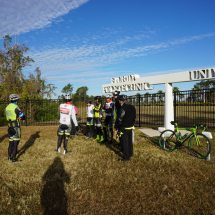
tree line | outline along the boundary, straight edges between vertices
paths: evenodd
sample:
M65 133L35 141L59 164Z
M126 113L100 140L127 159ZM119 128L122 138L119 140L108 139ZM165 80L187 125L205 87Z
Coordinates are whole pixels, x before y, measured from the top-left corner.
M46 98L50 99L52 95L56 95L54 91L58 88L53 85L54 84L47 83L46 79L41 77L42 73L39 67L38 67L32 72L27 75L29 76L24 76L22 71L26 67L30 66L35 61L30 57L26 55L29 49L26 45L22 44L12 43L12 38L8 35L3 36L3 43L4 49L0 49L0 100L8 100L9 94L19 94L23 100L31 99L34 100L42 99ZM66 92L69 92L73 94L73 99L77 101L82 101L89 98L93 99L95 97L92 95L90 96L87 94L88 90L88 86L83 86L78 88L74 94L73 91L73 85L69 83L60 91L64 94L58 96L59 99L63 99ZM193 93L190 99L199 99L198 96L202 90L209 89L213 90L215 86L215 80L203 80L202 82L196 83L192 89L199 93ZM155 101L156 99L161 102L164 101L164 93L161 89L155 94L149 94L148 92L141 96L141 99L145 98L146 101ZM174 87L172 92L177 92L180 99L184 99L184 94L180 92L179 87ZM136 96L140 96L140 93L137 93Z

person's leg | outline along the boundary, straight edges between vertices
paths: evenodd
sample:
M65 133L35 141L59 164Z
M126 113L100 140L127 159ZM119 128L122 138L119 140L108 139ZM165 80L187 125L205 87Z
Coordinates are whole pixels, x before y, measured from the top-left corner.
M113 141L113 127L109 127L109 128L111 135L111 140L109 142L110 145Z
M11 157L13 148L14 144L14 141L13 140L9 140L8 154L8 160L12 160L12 155Z
M12 162L16 162L17 161L16 158L17 151L17 147L21 138L21 127L18 125L19 126L15 127L14 128L16 132L17 133L13 136L13 140L12 155Z
M132 157L133 155L133 144L132 140L133 130L132 129L130 130L129 128L128 133L129 131L128 140L129 153L129 157Z
M61 124L58 129L57 135L58 135L57 149L56 151L55 149L56 152L60 152L60 149L63 137L64 133L64 131L60 128Z
M71 152L67 150L68 143L69 135L64 135L64 153L62 154L66 154Z
M99 128L100 127L96 126L96 132L97 136L95 140L94 138L95 141L100 140L99 135Z
M86 135L87 137L85 138L89 138L90 128L90 123L87 118L86 127Z
M57 145L57 150L55 151L60 152L61 142L62 144L63 135L59 135Z
M122 152L123 150L122 140L120 136L119 139L119 143L120 141L119 146L121 150Z
M93 138L94 129L94 125L90 125L90 134L89 138Z
M107 126L105 125L103 125L103 130L104 138L103 142L107 142Z
M109 120L109 116L106 116L103 126L103 128L104 140L101 142L107 142L107 129L109 122L110 118Z
M103 135L101 128L101 121L99 117L98 117L96 118L95 119L95 124L96 128L97 138L94 140L98 140L103 141L104 140ZM101 140L100 138L101 135Z
M129 160L130 158L128 143L128 134L126 130L127 129L121 129L122 134L121 137L121 141L123 142L121 142L123 149L123 156L125 160Z
M16 159L17 150L17 146L19 142L20 141L15 140L13 141L14 145L13 143L12 156L13 156L12 161L14 162Z

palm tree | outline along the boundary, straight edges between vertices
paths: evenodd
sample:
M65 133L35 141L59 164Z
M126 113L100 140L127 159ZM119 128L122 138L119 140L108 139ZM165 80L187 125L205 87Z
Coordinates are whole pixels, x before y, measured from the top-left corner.
M157 92L158 96L160 102L163 102L162 98L164 97L164 92L161 90L160 90Z
M151 94L148 93L150 92L147 92L144 94L145 102L148 103L149 101L150 96L151 98Z
M140 93L138 93L137 92L136 97L138 100L140 96L140 102L143 102L143 98L142 98Z
M184 94L180 93L180 91L178 87L173 87L173 94L175 91L177 96L178 95L180 99L184 98Z
M200 96L200 94L201 88L197 85L195 84L193 88L192 87L193 92L191 92L191 98L192 98L194 102L196 102Z

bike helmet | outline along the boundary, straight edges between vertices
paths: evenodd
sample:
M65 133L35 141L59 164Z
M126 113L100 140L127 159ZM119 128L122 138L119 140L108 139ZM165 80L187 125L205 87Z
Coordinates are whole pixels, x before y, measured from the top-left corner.
M113 96L119 96L120 92L120 91L115 90L113 93Z
M66 93L65 95L65 99L70 100L72 99L72 97L71 93Z
M111 99L112 96L109 94L107 94L106 97L107 98Z
M91 105L92 101L91 99L87 99L86 102L86 103L90 103Z
M11 101L15 101L19 100L19 96L15 94L11 94L9 97L10 102Z
M127 95L119 95L119 97L118 97L120 101L123 101L123 103L126 99L127 101Z
M98 99L98 102L101 102L102 100L101 96L97 96L93 99L96 100Z

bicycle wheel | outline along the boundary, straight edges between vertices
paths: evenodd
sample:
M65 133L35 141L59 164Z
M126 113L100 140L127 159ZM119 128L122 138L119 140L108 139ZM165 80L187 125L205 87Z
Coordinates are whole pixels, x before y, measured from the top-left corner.
M209 140L205 135L199 133L195 135L198 137L195 137L194 135L190 138L188 146L189 148L190 153L194 156L200 159L202 159L206 158L209 154L211 150L211 144Z
M170 130L166 130L162 132L159 138L159 144L162 149L166 151L171 152L174 150L175 150L176 146L176 140L177 142L176 133L174 131Z

